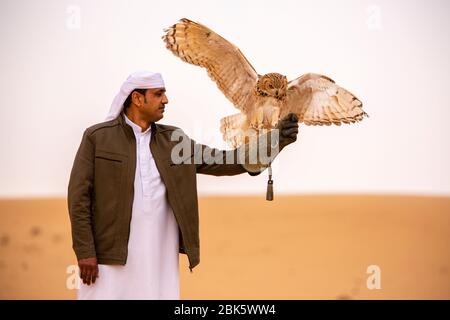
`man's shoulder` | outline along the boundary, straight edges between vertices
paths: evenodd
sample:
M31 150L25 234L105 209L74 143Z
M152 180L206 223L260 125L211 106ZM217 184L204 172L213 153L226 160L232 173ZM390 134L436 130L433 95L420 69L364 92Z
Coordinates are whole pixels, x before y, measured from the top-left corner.
M161 124L156 122L157 130L161 132L168 131L174 131L181 130L182 132L182 129L178 127L170 125Z
M87 135L91 135L100 130L110 128L115 127L120 124L119 123L117 120L117 119L107 121L98 123L91 126L86 129L85 132Z

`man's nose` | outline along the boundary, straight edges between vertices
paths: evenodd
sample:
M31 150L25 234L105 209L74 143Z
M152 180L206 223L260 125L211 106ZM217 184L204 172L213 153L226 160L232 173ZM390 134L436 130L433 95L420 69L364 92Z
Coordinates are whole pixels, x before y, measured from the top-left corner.
M164 95L162 103L165 104L169 103L168 102L168 99L166 95Z

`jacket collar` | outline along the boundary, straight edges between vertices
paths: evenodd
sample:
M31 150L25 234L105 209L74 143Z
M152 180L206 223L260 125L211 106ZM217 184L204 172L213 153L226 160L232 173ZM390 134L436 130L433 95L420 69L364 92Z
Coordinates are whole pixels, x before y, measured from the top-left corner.
M117 118L117 119L120 124L124 129L127 133L131 135L131 137L134 137L134 133L132 128L126 123L125 119L125 115L123 111L121 111L121 112ZM158 133L158 125L157 125L153 122L152 121L151 126L152 135Z

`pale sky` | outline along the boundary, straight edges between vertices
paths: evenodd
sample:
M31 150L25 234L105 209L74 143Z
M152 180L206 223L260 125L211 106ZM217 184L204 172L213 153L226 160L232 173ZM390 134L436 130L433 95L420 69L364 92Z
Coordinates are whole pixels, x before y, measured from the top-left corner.
M311 127L300 125L299 140L282 151L274 167L275 193L396 193L450 195L450 129L447 123L450 118L450 25L448 1L403 1L393 0L371 1L352 0L290 1L123 1L1 0L0 5L0 66L0 102L3 124L0 128L1 157L0 176L0 197L65 196L72 163L84 129L105 119L114 95L128 74L143 69L161 72L165 80L169 102L162 123L180 127L197 141L216 147L225 148L219 129L220 118L238 112L208 77L205 70L182 62L166 49L161 38L164 29L184 17L204 24L238 46L259 73L278 72L292 79L308 72L323 73L359 97L370 117L357 124L338 127ZM198 175L199 194L259 194L264 198L267 176L251 177L247 174L233 177L211 177Z

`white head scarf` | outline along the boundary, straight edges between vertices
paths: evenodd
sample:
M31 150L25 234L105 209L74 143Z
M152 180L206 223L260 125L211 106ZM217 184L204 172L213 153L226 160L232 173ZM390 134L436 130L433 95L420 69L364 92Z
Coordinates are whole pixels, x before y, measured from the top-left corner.
M125 82L121 86L120 90L113 100L109 113L104 121L108 121L114 119L119 115L123 108L123 104L131 92L136 89L162 88L166 86L160 73L158 73L147 71L139 71L129 75Z

